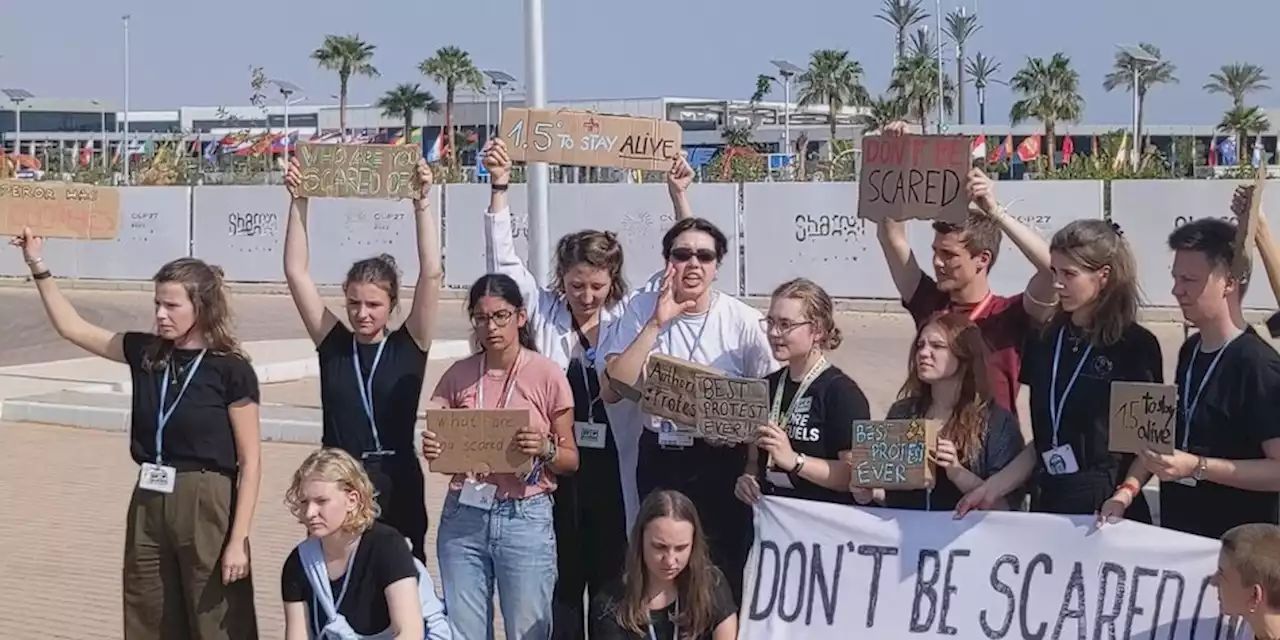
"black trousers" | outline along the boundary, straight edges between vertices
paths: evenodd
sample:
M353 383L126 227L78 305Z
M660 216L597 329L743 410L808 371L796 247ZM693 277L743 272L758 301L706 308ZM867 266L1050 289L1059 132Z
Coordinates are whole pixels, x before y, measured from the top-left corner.
M397 530L411 542L413 555L425 563L425 540L428 528L428 518L425 502L425 480L417 455L396 455L392 456L369 456L363 459L363 464L373 484L380 511L379 520Z
M586 638L584 592L592 599L620 577L624 568L628 544L625 513L617 453L611 431L607 430L606 449L579 448L580 464L576 474L559 478L554 498L554 521L557 544L558 577L554 596L553 617L553 640L582 640Z
M665 448L659 445L658 434L647 429L640 436L637 472L637 489L641 502L652 491L661 489L676 490L686 495L697 509L708 543L712 560L728 579L736 603L741 604L743 572L752 539L753 515L750 507L733 496L736 479L745 471L747 444L730 447L714 447L697 438L693 446L681 449Z

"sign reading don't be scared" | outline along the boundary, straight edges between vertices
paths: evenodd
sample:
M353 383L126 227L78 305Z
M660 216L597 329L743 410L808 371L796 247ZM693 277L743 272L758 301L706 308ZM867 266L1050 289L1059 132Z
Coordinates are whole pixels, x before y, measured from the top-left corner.
M860 178L858 217L874 221L920 219L962 222L967 218L969 201L965 187L966 176L971 166L971 144L965 136L931 136L904 135L867 137L863 142L863 159Z

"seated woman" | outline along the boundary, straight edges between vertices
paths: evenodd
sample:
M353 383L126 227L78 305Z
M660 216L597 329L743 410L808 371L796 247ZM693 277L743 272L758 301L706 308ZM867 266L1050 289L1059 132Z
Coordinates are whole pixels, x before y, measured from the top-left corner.
M376 520L378 508L370 478L354 457L339 448L323 448L312 453L296 471L285 501L295 517L306 526L309 535L287 558L282 572L281 587L285 612L286 640L372 638L422 639L451 640L452 633L427 574L415 562L409 541L395 528Z
M891 508L943 511L953 510L964 494L981 485L984 480L1004 468L1021 452L1024 442L1015 416L995 401L986 361L986 346L979 328L963 314L942 312L921 326L911 350L908 378L886 416L888 420L922 418L939 421L941 425L935 454L934 487L925 490L887 491L880 489L855 489L852 493L859 504L878 503ZM1021 505L1021 494L1016 490L1005 496L1005 504Z
M658 490L649 494L641 505L630 541L623 578L593 599L590 605L589 626L591 640L735 640L738 630L737 611L727 579L710 559L704 532L695 507L688 497L676 491Z

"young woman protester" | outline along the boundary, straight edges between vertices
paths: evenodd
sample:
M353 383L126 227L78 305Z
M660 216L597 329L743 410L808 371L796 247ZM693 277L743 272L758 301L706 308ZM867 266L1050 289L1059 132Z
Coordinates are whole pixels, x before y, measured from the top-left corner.
M616 432L600 398L600 378L595 365L602 328L619 318L627 302L637 291L629 291L623 273L623 248L614 232L585 230L563 236L556 246L553 287L543 291L516 252L511 231L512 221L507 197L512 163L502 139L492 139L482 150L491 185L490 205L484 217L488 272L508 275L517 282L527 304L526 313L538 351L558 364L566 373L574 396L574 433L581 461L576 474L559 479L554 502L559 580L556 589L555 637L569 640L585 638L584 589L591 598L619 574L627 551L626 504L636 502L634 480L636 431ZM668 175L677 217L689 217L684 194L693 172L680 157Z
M885 419L930 419L941 423L935 458L934 486L930 489L914 490L855 489L851 493L859 504L875 503L892 508L932 511L949 511L955 508L961 497L1007 466L1022 450L1024 441L1015 416L996 400L987 362L988 352L981 331L965 314L940 312L921 327L911 348L908 367L909 373L896 401L889 409ZM1022 494L1013 489L999 501L1000 508L1020 507Z
M453 475L438 526L438 557L448 614L460 638L493 638L493 601L495 580L508 638L548 638L552 631L552 604L557 575L552 496L558 477L575 473L579 464L574 435L574 403L570 384L559 365L536 351L528 323L527 309L518 285L508 275L486 274L469 289L467 306L480 352L453 364L443 375L433 394L432 406L455 409L526 409L530 425L516 433L512 446L535 460L532 471L526 475L496 474L480 477ZM422 454L429 462L441 456L442 447L435 433L423 432Z
M374 485L382 519L411 541L414 555L425 561L424 543L428 526L424 490L424 478L413 444L417 410L435 323L442 276L440 243L428 196L432 181L431 169L420 159L417 169L420 192L413 202L420 271L409 313L402 325L393 331L387 326L399 302L399 274L394 257L385 254L357 261L350 267L343 285L349 329L325 304L309 272L307 221L309 199L299 196L300 165L294 157L286 174L285 183L291 199L284 249L284 270L290 292L319 357L324 446L340 448L361 460Z
M801 278L785 282L773 291L769 312L762 321L775 359L787 365L767 377L771 398L770 423L758 430L756 445L748 450L747 468L737 481L734 495L747 504L755 504L763 494L849 504L850 467L838 461L840 451L851 449L853 421L870 419L869 403L863 391L847 374L827 361L824 352L838 348L843 338L833 319L834 307L830 296L814 282Z
M1280 527L1273 523L1250 523L1236 526L1225 532L1221 539L1222 545L1218 560L1218 570L1211 579L1219 594L1220 614L1227 616L1240 616L1245 623L1236 636L1261 640L1280 638Z
M734 377L762 378L779 368L761 325L763 314L733 297L716 292L711 286L729 246L724 232L705 219L691 218L676 223L663 237L663 257L668 262L660 292L644 292L634 297L603 348L609 382L601 396L608 402L639 398L636 391L644 388L644 367L651 353L661 353L718 369ZM741 595L742 568L748 551L744 531L751 528L751 508L734 498L735 483L745 467L748 445L729 446L677 432L673 424L638 412L645 430L640 437L637 485L640 496L661 488L680 491L689 497L705 517L712 559L729 579L736 601Z
M1070 223L1054 235L1050 243L1053 272L1058 294L1058 310L1047 324L1030 339L1023 355L1022 382L1029 386L1033 441L1002 471L964 497L956 511L962 515L972 508L986 508L1034 476L1031 509L1036 512L1072 515L1096 514L1111 495L1134 457L1111 453L1109 445L1110 398L1112 381L1163 382L1162 354L1156 336L1136 322L1139 302L1134 255L1118 226L1102 220L1081 220ZM1133 487L1126 517L1150 523L1150 511L1138 485Z
M737 609L724 574L710 561L706 535L693 502L677 491L660 490L649 494L642 504L630 542L624 576L607 591L592 599L590 610L590 637L594 640L734 640L738 630Z
M297 468L285 500L292 514L307 528L308 536L287 558L282 571L281 589L285 615L285 640L329 639L343 640L351 637L450 640L453 635L431 584L419 584L420 576L429 580L429 574L421 573L402 534L392 527L376 520L379 506L374 497L372 481L355 458L341 449L326 448L315 451Z
M114 333L84 320L61 292L42 258L43 239L27 231L10 242L21 248L51 322L60 336L92 354L128 365L132 382L130 450L141 471L127 511L123 574L124 636L128 640L175 638L242 640L258 638L250 564L249 536L261 478L260 456L259 387L256 375L233 332L228 292L220 269L193 258L181 258L166 264L155 274L155 333Z

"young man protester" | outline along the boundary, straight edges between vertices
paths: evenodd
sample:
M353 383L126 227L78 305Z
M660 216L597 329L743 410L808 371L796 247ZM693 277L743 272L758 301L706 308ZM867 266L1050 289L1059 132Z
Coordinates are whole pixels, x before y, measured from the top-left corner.
M1016 414L1021 355L1024 340L1031 327L1050 319L1058 299L1053 284L1048 243L1034 230L1024 225L999 206L990 180L982 170L975 168L968 175L968 194L972 202L969 219L961 225L935 221L932 262L934 277L927 275L920 267L908 242L905 222L885 220L878 224L877 235L886 257L891 275L906 308L918 325L937 312L947 310L964 313L977 324L990 349L989 367L997 403ZM998 256L1003 235L1008 236L1037 270L1024 293L1009 297L997 295L990 289L989 274ZM885 135L903 135L906 123L897 122L884 127Z
M1229 616L1240 616L1247 624L1254 640L1280 640L1280 527L1273 524L1255 523L1234 527L1223 535L1217 573L1213 576L1213 583L1218 590L1220 613Z
M1174 452L1165 455L1148 450L1138 456L1125 479L1099 512L1100 522L1116 518L1153 475L1160 479L1160 523L1165 528L1217 539L1231 528L1248 523L1277 523L1280 518L1280 355L1244 321L1240 304L1248 284L1249 272L1231 274L1239 247L1235 245L1236 227L1223 220L1205 217L1178 228L1169 236L1168 245L1175 253L1172 270L1173 292L1187 321L1199 329L1182 344L1177 362L1178 405Z

